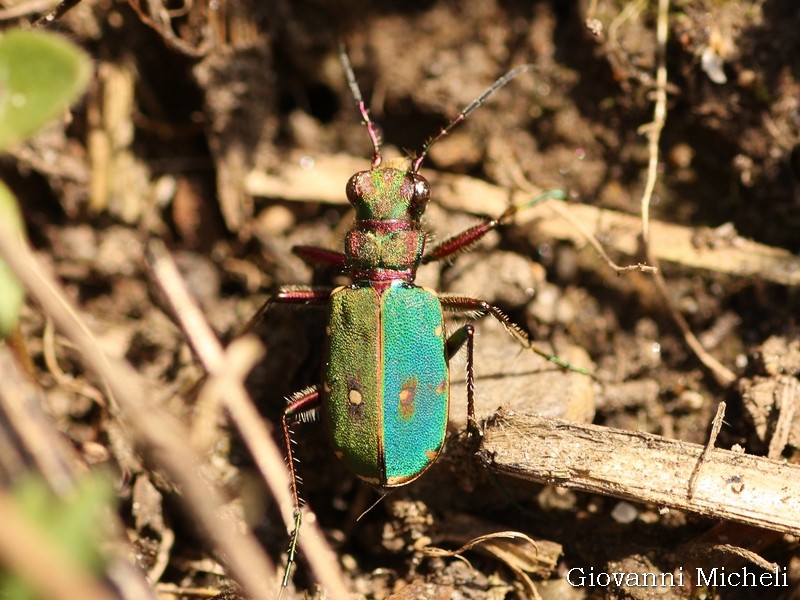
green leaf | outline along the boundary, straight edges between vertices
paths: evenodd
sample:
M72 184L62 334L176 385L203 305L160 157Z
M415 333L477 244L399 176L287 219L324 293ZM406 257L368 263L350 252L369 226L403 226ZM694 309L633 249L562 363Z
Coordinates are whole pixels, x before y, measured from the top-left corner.
M113 487L110 478L100 472L83 477L69 499L56 497L41 477L33 476L19 481L12 489L13 495L25 517L46 536L50 543L76 564L92 572L99 572L105 563L102 550L111 532L109 517L113 504ZM0 567L0 600L39 600L29 583Z
M13 492L24 514L35 524L46 532L51 541L78 564L94 569L99 568L103 563L100 545L109 532L104 525L108 520L104 512L113 502L113 490L111 481L103 473L95 473L84 477L79 481L72 497L67 500L55 496L41 477L32 477L21 481L14 487Z
M31 134L62 111L83 92L88 82L91 71L91 64L85 53L67 40L46 32L13 30L0 36L0 150L5 148Z
M11 270L4 262L0 260L0 340L6 338L15 328L19 317L19 313L24 299L24 289ZM0 180L0 219L7 224L22 237L24 233L23 220L20 213L16 199L12 193L4 183Z

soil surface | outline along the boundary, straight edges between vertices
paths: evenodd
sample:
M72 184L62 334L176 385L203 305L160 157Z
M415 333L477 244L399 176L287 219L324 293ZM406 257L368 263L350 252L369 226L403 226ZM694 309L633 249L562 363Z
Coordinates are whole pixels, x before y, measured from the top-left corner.
M780 405L776 385L796 384L798 337L795 256L800 249L800 5L794 1L674 1L667 16L665 112L650 203L650 245L640 237L651 153L647 128L654 118L659 67L658 8L653 2L442 0L376 3L300 1L174 3L85 0L50 26L80 44L96 62L94 83L70 116L13 150L2 162L2 177L22 200L30 241L109 353L127 361L149 383L152 399L190 428L205 474L221 489L235 518L250 525L280 574L289 542L286 527L235 427L197 391L205 375L152 276L144 251L152 238L166 243L213 330L226 344L240 334L268 296L284 285L340 286L348 281L336 268L312 267L291 251L297 244L339 251L353 219L344 188L355 169L369 169L373 151L337 54L342 40L382 142L384 159L414 153L500 76L519 64L532 64L432 147L419 172L432 183L432 200L424 221L434 244L477 223L476 213L497 217L506 208L479 197L460 198L446 182L480 180L507 201L545 189L562 189L568 205L596 207L594 222L581 222L619 266L659 263L665 294L647 269L616 274L576 227L550 211L555 199L524 210L455 259L423 265L416 281L439 291L467 295L495 304L545 351L587 368L594 377L559 370L527 351L491 317L475 322L476 405L479 422L501 408L650 433L704 445L720 401L728 407L716 445L797 463L800 427L791 416L777 428L780 414L800 402L796 392ZM377 598L750 598L754 588L704 585L687 575L683 586L570 585L570 568L596 573L688 573L698 565L757 572L770 563L787 572L787 586L770 588L763 598L794 598L800 579L797 537L596 495L498 477L477 462L476 439L466 435L464 352L452 359L451 425L444 455L421 479L383 498L336 461L320 423L293 425L302 498L312 507L354 595ZM176 484L147 458L70 342L51 331L46 314L30 301L20 327L53 423L87 464L114 472L129 554L162 598L237 597L240 592L220 552L182 508ZM320 381L326 310L277 305L251 328L265 344L266 356L248 376L248 390L281 447L280 416L288 396ZM324 597L301 551L284 597ZM489 540L457 557L429 555L433 546L455 550L482 534L517 531L538 542ZM783 262L741 270L734 257L750 252L748 239L777 251ZM627 244L605 216L628 214L638 226ZM689 251L669 255L677 236L658 234L667 223L688 234ZM544 237L536 219L554 219L569 231L559 239ZM711 358L703 361L686 341L681 320Z

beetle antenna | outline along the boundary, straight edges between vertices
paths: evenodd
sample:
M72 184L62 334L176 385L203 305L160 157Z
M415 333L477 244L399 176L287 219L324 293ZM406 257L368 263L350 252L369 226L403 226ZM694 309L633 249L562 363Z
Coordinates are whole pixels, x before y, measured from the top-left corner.
M366 127L372 143L374 152L372 162L372 167L377 168L381 163L382 159L380 153L381 140L375 124L371 118L368 110L365 104L347 53L344 44L340 42L339 49L339 55L347 80L349 88Z
M447 135L459 124L463 121L474 111L485 103L488 98L507 84L516 77L522 73L535 69L535 65L528 63L515 67L499 78L480 95L461 111L459 115L452 120L448 125L442 128L438 134L427 141L420 154L413 162L412 172L417 173L423 161L429 152L432 146Z
M357 517L356 522L359 521L371 511L388 496L393 491L381 490L379 498L371 505L365 510Z

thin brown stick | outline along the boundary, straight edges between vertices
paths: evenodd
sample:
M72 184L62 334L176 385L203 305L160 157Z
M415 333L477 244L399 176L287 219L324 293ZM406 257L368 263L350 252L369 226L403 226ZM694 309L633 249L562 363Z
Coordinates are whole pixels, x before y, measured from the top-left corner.
M659 268L641 263L633 265L621 266L614 262L607 253L595 235L592 234L589 230L558 202L549 202L548 208L566 220L571 224L579 231L611 269L619 274L634 271L650 273L656 274Z
M683 315L674 308L669 300L667 285L660 268L660 264L653 254L649 252L650 260L659 270L654 277L657 289L666 302L672 316L682 333L687 344L699 359L712 373L720 385L727 386L733 383L736 379L736 375L713 356L707 352L693 332Z
M167 45L189 57L198 58L207 54L211 47L210 39L205 39L196 47L188 43L174 33L170 13L161 2L148 3L146 11L142 6L140 0L128 0L129 5L139 17L142 22L159 34Z
M767 455L774 459L779 459L789 441L794 426L798 403L798 393L800 389L797 379L793 376L780 376L777 381L777 385L774 396L775 402L774 408L778 411L778 417L770 441Z
M723 401L718 404L716 413L712 423L712 428L707 442L698 462L693 471L689 481L689 488L688 493L690 500L695 492L697 480L701 469L709 454L714 447L718 436L723 424L726 407L726 403Z
M158 283L170 302L183 330L195 352L210 376L206 386L216 391L248 447L265 482L278 502L284 522L289 530L295 526L294 503L290 493L291 481L282 453L278 448L246 391L243 381L253 364L261 355L248 348L256 340L247 337L237 340L225 351L220 344L198 306L189 294L174 262L161 242L153 240L148 247L152 269ZM309 515L304 515L299 541L304 553L319 581L334 598L346 598L347 590L335 556L315 520Z
M601 494L693 512L707 517L729 520L800 536L800 466L756 456L719 449L709 452L698 477L693 496L688 493L692 472L705 451L703 446L669 439L643 432L629 431L527 415L504 414L489 422L485 431L480 455L484 463L492 469L515 477L562 486L570 489Z

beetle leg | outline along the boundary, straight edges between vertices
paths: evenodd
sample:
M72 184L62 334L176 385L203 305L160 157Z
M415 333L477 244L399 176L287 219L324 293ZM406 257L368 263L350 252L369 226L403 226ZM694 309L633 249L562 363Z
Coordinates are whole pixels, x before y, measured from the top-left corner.
M277 304L292 304L304 306L319 306L326 305L329 301L332 288L315 288L291 286L289 287L281 287L276 294L269 296L243 329L242 333L249 332L261 321L272 305Z
M290 476L290 488L294 505L294 524L287 556L287 564L284 571L279 598L287 587L292 565L296 559L298 538L301 520L300 500L298 490L298 480L292 448L293 441L289 423L312 413L319 404L319 390L316 385L305 389L291 396L285 409L281 421L287 464ZM273 304L286 304L302 306L324 305L329 302L332 288L292 287L281 287L277 293L269 297L244 328L245 332L252 330L264 316Z
M346 257L344 253L311 246L298 245L292 248L292 252L311 265L324 265L332 267L336 267L342 270L346 267Z
M300 505L296 474L294 466L294 459L292 447L293 442L289 425L290 420L302 419L303 414L316 409L319 404L319 386L314 385L298 392L289 398L288 404L284 410L282 418L282 426L287 463L290 474L291 486L291 491L295 507L295 511L299 513Z
M474 226L441 242L425 253L421 260L422 265L431 262L451 258L469 249L489 232L510 221L520 211L534 206L549 199L564 199L564 194L562 190L549 190L529 201L510 206L501 216L495 219L487 216L483 217L481 222Z
M289 398L288 404L284 410L281 422L287 463L290 476L291 492L294 504L294 527L290 537L290 543L287 555L287 564L285 568L281 586L281 594L288 584L291 568L296 559L297 547L301 518L300 500L298 490L298 484L292 448L293 440L289 425L289 420L303 419L303 415L315 410L319 404L319 386L311 386L296 393Z
M452 295L440 295L439 299L446 310L470 314L473 318L488 314L494 318L525 348L530 350L562 368L585 375L592 376L586 369L574 366L560 358L545 351L534 345L528 334L524 331L497 307L483 300L464 296Z
M474 363L473 359L474 351L474 326L471 324L467 324L454 332L447 340L447 356L449 361L466 343L467 347L466 378L467 394L467 422L470 433L478 433L479 429L475 418L474 401Z

